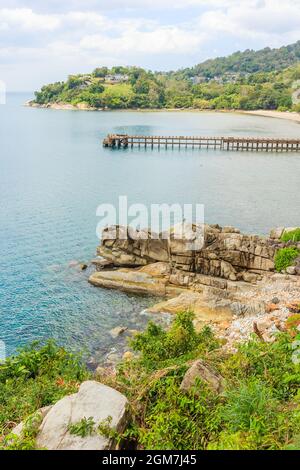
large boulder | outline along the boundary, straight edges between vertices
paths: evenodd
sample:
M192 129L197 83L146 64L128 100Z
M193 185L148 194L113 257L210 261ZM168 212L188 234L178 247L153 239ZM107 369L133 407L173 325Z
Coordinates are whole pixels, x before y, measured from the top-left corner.
M128 403L126 397L117 391L109 387L94 381L86 381L81 384L78 393L64 397L55 404L46 415L41 425L36 441L37 447L52 450L97 450L112 449L114 446L112 439L103 436L96 432L98 425L109 418L111 419L110 426L118 432L123 432L126 426L128 417L127 407ZM95 424L95 429L91 434L84 437L70 433L69 428L70 425L78 424L83 418L89 418L91 417Z

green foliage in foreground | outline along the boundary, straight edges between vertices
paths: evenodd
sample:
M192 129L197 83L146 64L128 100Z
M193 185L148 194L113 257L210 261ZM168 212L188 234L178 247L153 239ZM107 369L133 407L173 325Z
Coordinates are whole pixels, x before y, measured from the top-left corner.
M177 315L167 332L151 322L144 333L136 335L132 341L132 346L139 354L138 358L120 364L116 375L106 375L99 380L119 390L127 396L131 404L132 420L126 432L120 436L110 426L110 418L100 424L87 417L69 427L71 433L84 437L96 432L111 437L122 444L130 443L138 448L162 450L229 449L300 449L300 366L295 359L294 341L300 339L300 335L296 336L281 332L274 343L265 343L256 338L241 346L235 354L225 354L209 328L205 327L199 334L193 327L193 314L187 311ZM45 346L27 348L0 366L0 420L2 436L1 448L16 450L35 449L35 439L41 417L34 411L41 407L55 402L65 395L76 391L80 382L89 378L89 374L77 358L50 342ZM201 358L223 376L225 384L222 394L213 393L199 378L189 392L185 393L180 390L180 384L187 369L194 360ZM24 435L20 438L9 434L14 424L25 419Z
M278 272L280 272L293 264L294 260L300 255L300 251L298 248L294 247L287 247L278 250L275 256L275 267Z
M7 359L4 363L0 365L0 433L3 437L8 434L13 426L34 413L37 410L42 407L53 404L66 395L77 391L79 383L88 378L89 374L78 357L68 353L50 341L45 345L41 346L36 343L19 351L17 355ZM28 445L28 440L21 445Z
M198 335L193 328L192 314L184 313L178 315L168 333L162 332L159 327L149 326L145 333L138 335L131 344L140 354L139 359L123 363L119 369L117 378L108 379L108 384L117 388L128 396L132 405L134 419L131 426L122 438L135 442L138 448L182 450L209 449L274 449L297 448L299 443L300 421L300 366L292 361L292 338L287 334L280 333L275 343L267 344L255 338L240 347L237 353L229 356L223 353L208 327ZM181 392L179 386L189 365L195 358L202 358L224 377L226 385L223 393L218 395L211 391L200 379L188 393Z
M285 231L280 239L285 242L291 241L294 242L300 242L300 228L296 228L295 230Z

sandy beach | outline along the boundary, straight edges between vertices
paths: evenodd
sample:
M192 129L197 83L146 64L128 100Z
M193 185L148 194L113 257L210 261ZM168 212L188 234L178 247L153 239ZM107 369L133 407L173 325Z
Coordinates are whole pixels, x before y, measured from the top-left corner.
M289 120L300 123L300 113L292 112L275 111L269 110L256 110L252 111L240 111L244 114L249 114L267 117L284 119Z

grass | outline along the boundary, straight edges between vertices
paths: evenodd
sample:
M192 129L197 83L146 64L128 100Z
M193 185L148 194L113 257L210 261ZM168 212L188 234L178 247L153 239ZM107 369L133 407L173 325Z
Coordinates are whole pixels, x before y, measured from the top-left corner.
M294 247L284 247L286 248L279 249L276 254L275 257L275 267L278 272L284 271L287 267L291 266L296 259L300 254L300 250L298 248Z
M103 93L107 95L109 94L110 95L115 96L126 95L130 93L132 93L132 87L130 84L124 83L120 83L118 84L104 84L104 88L105 88Z
M114 108L119 107L123 107L127 104L129 105L130 101L133 96L133 90L130 84L123 83L121 84L107 84L104 86L104 90L102 94L102 98L107 105Z
M284 242L290 242L288 241L296 242L300 242L300 228L296 228L296 229L289 231L285 231L281 237L281 240Z

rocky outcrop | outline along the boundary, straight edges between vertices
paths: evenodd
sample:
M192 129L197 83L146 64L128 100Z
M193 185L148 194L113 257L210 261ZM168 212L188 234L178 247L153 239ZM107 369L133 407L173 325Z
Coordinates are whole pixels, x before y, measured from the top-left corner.
M150 232L134 232L131 228L121 227L111 227L103 231L102 242L98 249L98 254L116 266L137 267L156 262L168 262L172 272L177 271L200 274L232 280L243 280L247 282L255 282L262 274L274 271L274 257L276 250L276 243L270 239L258 236L241 234L238 229L231 227L220 227L216 225L205 225L203 235L203 246L198 249L190 249L191 241L189 237L178 240L171 235L168 239L164 239L162 234L157 235L154 239L150 237Z
M154 277L147 273L139 271L132 271L124 269L121 269L116 271L107 271L97 272L91 275L89 279L90 283L98 287L103 287L112 289L116 289L127 292L138 294L148 294L150 293L154 295L162 296L166 295L166 280Z
M300 297L300 280L297 265L283 273L275 273L274 259L277 250L286 246L290 246L291 242L284 243L281 239L282 234L292 229L279 228L272 230L269 237L242 234L234 227L221 227L217 225L205 225L201 247L194 244L191 226L181 239L174 239L172 230L168 238L163 238L164 233L152 240L148 231L134 232L131 228L111 227L105 230L97 255L105 258L105 263L99 259L99 263L95 263L97 269L88 279L94 286L112 288L138 294L150 294L165 298L147 309L148 313L167 313L171 314L189 310L193 311L195 315L194 324L198 331L206 324L210 324L221 337L232 345L241 338L248 338L253 331L254 318L266 316L271 299L276 296L289 302ZM283 301L280 305L280 315L284 317L286 311ZM270 331L277 330L272 326Z
M59 102L51 102L44 104L40 104L33 100L25 102L24 106L28 107L37 108L47 109L62 110L72 110L97 111L101 111L104 109L102 108L98 108L90 106L87 102L81 102L75 105L69 104L71 103Z
M96 272L92 274L89 280L94 286L119 289L128 292L143 294L149 293L161 296L176 294L175 288L187 288L201 293L204 289L217 292L222 290L222 297L229 288L234 290L236 281L254 284L265 276L274 271L274 257L277 249L281 244L279 237L283 234L284 228L272 230L270 238L242 234L234 227L221 227L217 225L206 225L202 227L200 242L200 246L195 245L195 226L185 225L183 236L179 239L174 236L174 228L167 238L165 233L156 235L147 230L135 231L129 227L115 226L104 229L101 244L97 249L98 258L92 262L96 267Z
M230 306L230 301L224 301L207 300L202 294L189 290L179 295L168 300L160 302L151 307L147 308L147 312L152 313L169 313L173 314L184 311L193 311L197 319L196 323L200 326L202 322L220 322L232 319L232 312Z

